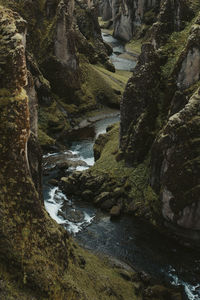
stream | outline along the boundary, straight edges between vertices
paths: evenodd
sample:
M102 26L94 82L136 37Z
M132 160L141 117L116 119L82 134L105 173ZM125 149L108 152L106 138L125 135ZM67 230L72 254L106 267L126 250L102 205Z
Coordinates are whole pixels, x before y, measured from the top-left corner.
M115 221L111 221L109 215L100 211L90 204L79 200L73 200L66 197L59 188L56 182L52 182L58 175L61 169L56 167L57 162L63 164L67 159L68 165L67 171L62 167L63 176L68 176L72 172L76 170L82 171L87 169L94 164L93 147L95 140L100 133L105 133L107 126L120 120L119 112L115 111L111 114L105 115L103 120L100 120L83 129L75 131L66 142L69 150L57 153L51 153L44 155L44 164L43 191L46 209L52 218L65 227L74 237L79 244L97 253L100 253L114 257L126 263L135 269L139 271L143 270L159 280L170 282L174 285L179 285L184 288L186 296L189 300L200 300L200 256L198 251L185 248L169 238L158 233L155 228L143 220L130 216L124 216ZM121 47L121 51L115 51L121 53L125 50L123 45L118 41L113 41L113 37L106 35L107 41L115 43L116 47ZM119 59L120 63L116 62L115 67L123 65L123 61ZM129 70L135 67L133 64L129 66Z
M121 41L118 40L109 34L102 32L102 36L103 40L112 46L113 50L113 52L110 58L111 61L115 67L116 70L131 71L135 68L137 61L137 55L133 54L135 53L127 52L125 49L125 44Z

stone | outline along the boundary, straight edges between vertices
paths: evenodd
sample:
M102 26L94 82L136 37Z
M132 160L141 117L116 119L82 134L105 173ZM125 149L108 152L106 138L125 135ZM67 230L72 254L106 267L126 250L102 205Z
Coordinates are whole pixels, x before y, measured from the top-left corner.
M96 206L100 206L102 205L104 201L108 200L110 196L110 193L108 192L103 192L97 196L94 201L94 204L98 205Z
M57 186L58 184L58 180L54 179L51 179L47 182L50 184L54 186Z
M90 190L86 190L82 192L81 197L82 199L86 201L91 201L89 202L93 201L94 193Z
M66 210L68 211L64 212L65 218L71 222L75 223L79 223L84 221L84 213L80 211L76 210L69 209L71 210Z
M116 199L112 198L108 199L104 201L103 202L101 205L101 209L107 211L109 211L114 204L116 203Z
M110 213L111 219L114 218L116 218L120 216L122 207L120 206L122 205L115 205L111 208Z

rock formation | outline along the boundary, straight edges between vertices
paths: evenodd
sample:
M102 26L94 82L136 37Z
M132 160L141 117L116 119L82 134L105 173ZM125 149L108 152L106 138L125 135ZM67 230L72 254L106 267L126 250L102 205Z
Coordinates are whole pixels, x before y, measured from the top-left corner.
M114 37L127 41L134 37L139 30L141 36L145 34L141 32L145 30L144 25L147 27L152 24L155 19L157 13L159 8L160 0L155 0L151 1L147 0L135 0L131 1L121 0L102 0L99 5L100 9L100 14L103 20L107 20L111 19L112 20L114 32L113 33Z
M116 270L108 266L95 256L79 248L72 240L65 229L52 220L45 210L41 194L40 167L41 155L37 139L37 94L34 88L32 76L27 69L25 52L27 24L18 13L0 6L0 30L1 34L0 47L0 131L1 140L0 149L0 236L0 274L1 282L0 299L18 299L22 300L35 299L66 299L70 300L85 299L111 299L118 299L118 295L123 299L131 299L136 296L132 282L124 280L120 273L120 269Z
M112 86L107 84L109 91L96 91L100 81L103 86L105 80L102 75L93 66L98 63L103 67L113 72L115 67L109 62L108 52L110 54L110 49L102 40L100 29L97 19L97 8L93 5L84 1L75 2L73 1L39 1L35 2L27 1L16 2L2 0L1 3L19 13L27 22L27 29L26 58L30 82L32 79L32 88L29 92L34 94L34 88L37 94L39 109L39 140L44 150L55 148L55 143L59 140L63 133L69 132L73 127L79 123L84 114L92 110L97 109L103 105L114 105L119 107L120 96L116 94Z
M148 39L142 46L142 50L132 76L128 81L121 102L120 142L118 147L117 127L113 129L105 135L100 135L95 144L94 150L96 165L84 174L75 174L63 184L64 188L69 185L71 180L75 183L80 184L80 191L83 197L91 199L102 208L111 212L113 207L117 205L121 211L130 212L140 216L144 216L154 224L164 225L180 236L198 241L200 237L199 210L199 136L200 132L199 121L199 106L200 94L199 90L200 70L200 46L199 13L200 5L195 1L175 1L168 0L160 2L160 11L155 22L147 32ZM118 188L124 191L118 196L114 191ZM97 183L101 185L96 189L92 189ZM85 182L83 181L86 177L90 178Z
M158 196L157 203L161 202L161 213L167 226L172 227L178 234L196 239L199 239L200 228L199 223L199 194L198 190L199 182L199 166L198 162L199 154L198 142L199 130L199 97L200 55L199 40L200 36L199 25L199 16L192 20L194 14L186 1L169 1L161 2L161 8L158 20L151 28L150 44L145 44L142 48L142 53L135 71L126 88L121 105L121 120L120 147L124 154L125 159L132 165L140 163L150 156L150 185ZM186 20L190 21L190 25L184 26Z

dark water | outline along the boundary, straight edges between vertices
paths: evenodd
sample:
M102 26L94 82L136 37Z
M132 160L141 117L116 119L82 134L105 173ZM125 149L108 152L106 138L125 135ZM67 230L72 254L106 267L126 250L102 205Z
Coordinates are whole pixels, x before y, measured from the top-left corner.
M113 52L110 58L111 61L117 70L131 71L135 68L136 64L136 57L133 56L132 58L130 55L130 59L121 57L121 54L125 54L126 53L125 46L122 42L116 39L112 36L106 33L102 33L103 40L111 45L113 49Z

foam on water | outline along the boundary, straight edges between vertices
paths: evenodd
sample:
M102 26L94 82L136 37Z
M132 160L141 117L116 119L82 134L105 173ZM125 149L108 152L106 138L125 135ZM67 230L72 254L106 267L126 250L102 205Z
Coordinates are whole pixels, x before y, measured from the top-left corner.
M62 217L58 215L58 213L61 208L63 204L66 200L71 207L72 201L68 199L67 198L61 191L60 191L58 187L50 188L48 200L47 198L44 203L47 211L51 217L53 219L59 224L64 224L66 228L71 234L75 235L80 231L91 223L95 216L96 215L90 215L86 212L84 212L84 218L82 222L75 223L63 218Z
M189 300L199 300L200 298L200 284L194 285L188 283L183 280L181 280L175 273L174 275L175 270L170 265L168 276L169 274L170 280L171 278L171 283L176 286L183 286L186 294L187 294Z
M78 223L74 223L68 220L66 220L65 224L67 225L65 226L68 231L75 236L76 234L84 228L88 226L89 226L89 223L90 225L95 216L91 216L85 212L84 213L84 219L83 221Z
M45 155L43 155L43 158L52 157L50 156L55 156L59 153L55 152L57 153L48 153Z
M80 156L80 159L86 162L88 166L93 166L94 164L94 157L85 158L82 156Z
M49 194L49 198L47 199L46 200L44 204L45 204L45 207L50 216L59 224L64 224L65 222L65 220L59 216L58 217L58 212L61 207L62 204L60 200L59 202L59 197L61 200L61 196L66 199L66 196L62 193L60 192L58 187L53 187L55 188L50 189ZM55 194L58 200L57 203L54 198L55 198Z

